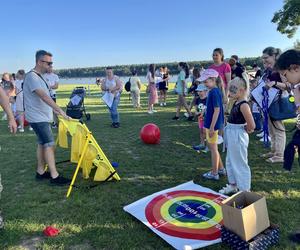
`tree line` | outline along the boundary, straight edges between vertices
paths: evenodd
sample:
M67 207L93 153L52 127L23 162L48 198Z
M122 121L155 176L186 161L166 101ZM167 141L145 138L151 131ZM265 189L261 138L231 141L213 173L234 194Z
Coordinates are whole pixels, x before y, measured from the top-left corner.
M81 68L63 69L57 70L54 72L60 76L58 77L65 78L73 78L96 77L101 77L105 76L105 70L106 66L101 67L93 67ZM139 75L146 75L147 73L149 64L134 64L130 65L120 65L112 66L115 74L119 76L130 76L132 69L135 69ZM257 64L262 67L262 65L260 57L252 57L248 58L241 58L240 61L243 65L245 65L247 69L251 69L253 64ZM165 66L169 69L169 73L172 75L178 73L178 62L171 62L167 63L162 63L154 64L158 67ZM188 63L190 67L202 67L207 68L214 62L210 61L190 61Z

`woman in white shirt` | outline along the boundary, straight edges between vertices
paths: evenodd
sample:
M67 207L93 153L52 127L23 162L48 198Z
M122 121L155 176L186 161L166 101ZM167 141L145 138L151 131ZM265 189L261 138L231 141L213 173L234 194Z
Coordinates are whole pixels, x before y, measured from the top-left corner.
M113 103L112 103L111 107L107 106L110 112L112 123L111 127L115 128L119 128L120 126L119 118L119 114L117 109L120 101L120 96L123 88L123 84L119 77L115 76L111 67L107 67L106 70L106 78L100 80L101 86L101 90L110 93L114 95Z

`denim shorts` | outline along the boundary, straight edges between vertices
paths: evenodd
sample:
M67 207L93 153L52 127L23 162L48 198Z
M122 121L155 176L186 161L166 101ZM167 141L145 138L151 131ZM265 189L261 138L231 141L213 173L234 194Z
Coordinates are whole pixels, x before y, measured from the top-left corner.
M32 127L38 138L37 140L38 144L42 145L44 147L50 147L55 145L55 143L51 128L50 123L46 122L39 122L37 123L30 123L31 128Z

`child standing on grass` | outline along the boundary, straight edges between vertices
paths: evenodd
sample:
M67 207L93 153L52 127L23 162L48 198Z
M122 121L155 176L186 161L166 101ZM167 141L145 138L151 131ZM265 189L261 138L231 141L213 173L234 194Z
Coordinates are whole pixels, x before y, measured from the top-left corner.
M188 64L184 62L181 62L178 64L178 68L180 72L178 76L178 79L176 83L176 92L178 96L176 112L175 116L171 119L174 120L178 120L180 119L179 114L180 116L180 111L182 107L183 106L186 110L188 114L188 116L187 120L191 121L193 120L193 116L188 105L186 101L187 91L187 80L189 77L189 69Z
M235 193L239 191L250 191L251 183L251 175L250 168L248 164L248 150L249 138L248 133L252 133L255 128L255 124L247 98L249 94L249 80L247 74L244 72L229 82L229 95L234 101L228 120L228 122L225 128L225 145L227 146L226 165L227 175L229 184L222 188L219 192L223 194L228 194Z
M207 149L206 148L205 141L206 135L205 137L204 121L206 109L207 95L207 87L202 83L200 84L199 84L195 90L199 98L198 101L197 111L196 114L198 117L198 122L200 137L200 145L194 146L193 148L198 151Z
M155 81L155 65L150 63L149 68L146 78L148 82L148 83L146 91L148 95L148 113L150 114L154 114L152 113L156 112L158 111L154 110L154 103L155 105L158 101L158 98L156 86Z
M202 175L204 178L214 180L219 180L219 175L226 175L226 171L223 165L220 155L218 151L218 130L223 129L224 121L224 112L223 107L222 94L220 90L217 86L217 81L219 74L216 70L212 69L207 69L201 74L200 81L204 83L209 90L206 104L207 110L204 122L204 127L206 131L206 138L211 152L212 170Z

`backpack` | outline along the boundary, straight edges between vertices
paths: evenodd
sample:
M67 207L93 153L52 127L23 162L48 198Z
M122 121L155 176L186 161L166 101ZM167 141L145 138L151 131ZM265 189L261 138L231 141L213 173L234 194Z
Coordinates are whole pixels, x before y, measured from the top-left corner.
M128 78L130 79L126 82L125 86L125 90L128 92L130 92L131 85L130 80L132 78Z

